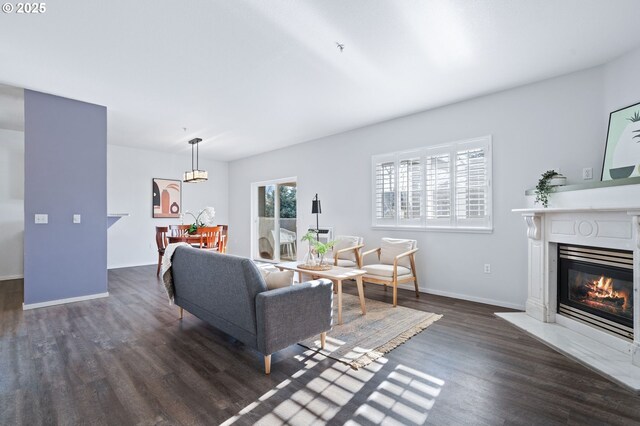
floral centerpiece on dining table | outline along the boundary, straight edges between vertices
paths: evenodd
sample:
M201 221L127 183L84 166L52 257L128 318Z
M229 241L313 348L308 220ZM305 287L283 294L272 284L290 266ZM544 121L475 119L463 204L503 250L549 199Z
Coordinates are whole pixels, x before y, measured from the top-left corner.
M196 215L189 211L185 211L185 215L191 215L194 219L194 224L193 222L188 230L188 234L196 234L199 228L206 227L210 227L215 225L214 221L215 217L215 209L212 207L206 207L201 210Z

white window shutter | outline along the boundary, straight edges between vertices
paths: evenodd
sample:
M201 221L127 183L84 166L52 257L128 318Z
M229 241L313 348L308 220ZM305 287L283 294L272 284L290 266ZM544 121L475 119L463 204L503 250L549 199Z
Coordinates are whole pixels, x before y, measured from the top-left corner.
M404 225L420 225L422 221L423 201L423 157L422 159L419 151L412 153L400 153L398 164L399 168L398 179L398 185L399 199L398 203L399 209L399 222Z
M452 218L452 180L451 155L448 147L442 147L428 149L425 160L426 209L426 216L427 226L450 226Z
M456 144L455 151L455 219L458 227L480 227L484 228L490 226L490 192L489 188L490 174L490 141L486 138L467 141Z
M374 190L373 209L373 225L393 225L396 223L397 205L397 169L395 156L377 156L373 158L372 170L373 168L373 186Z

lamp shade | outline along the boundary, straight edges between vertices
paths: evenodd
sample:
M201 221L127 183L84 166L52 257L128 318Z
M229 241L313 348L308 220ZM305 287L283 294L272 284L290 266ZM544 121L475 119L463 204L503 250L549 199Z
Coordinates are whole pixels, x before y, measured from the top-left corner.
M193 170L189 171L186 171L184 174L183 181L186 183L192 183L203 182L208 180L208 172L203 170Z
M312 214L318 214L322 213L321 208L321 204L317 194L316 194L315 198L312 202Z
M192 169L185 172L183 178L183 182L188 183L194 183L203 182L208 180L208 172L203 170L199 170L199 151L198 144L203 140L200 138L195 138L187 142L191 145L192 161ZM194 153L195 155L195 163L194 160ZM194 145L195 147L195 154L194 151Z

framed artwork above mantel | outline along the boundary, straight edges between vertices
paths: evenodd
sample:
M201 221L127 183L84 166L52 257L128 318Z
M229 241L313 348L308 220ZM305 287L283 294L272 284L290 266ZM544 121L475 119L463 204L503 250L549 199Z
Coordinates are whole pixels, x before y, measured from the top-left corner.
M638 103L610 113L605 152L601 179L602 181L640 176L640 103Z
M178 218L182 215L181 204L181 181L179 180L157 178L153 178L152 187L152 210L153 218Z

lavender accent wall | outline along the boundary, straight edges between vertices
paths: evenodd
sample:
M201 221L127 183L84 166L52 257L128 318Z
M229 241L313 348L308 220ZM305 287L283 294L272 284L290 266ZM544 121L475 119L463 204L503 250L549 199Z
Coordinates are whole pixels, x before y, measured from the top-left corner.
M99 294L107 292L107 189L106 184L107 120L105 107L33 91L25 90L25 184L24 285L24 305ZM35 213L48 214L48 224L34 224ZM81 224L73 224L73 214L81 214Z

